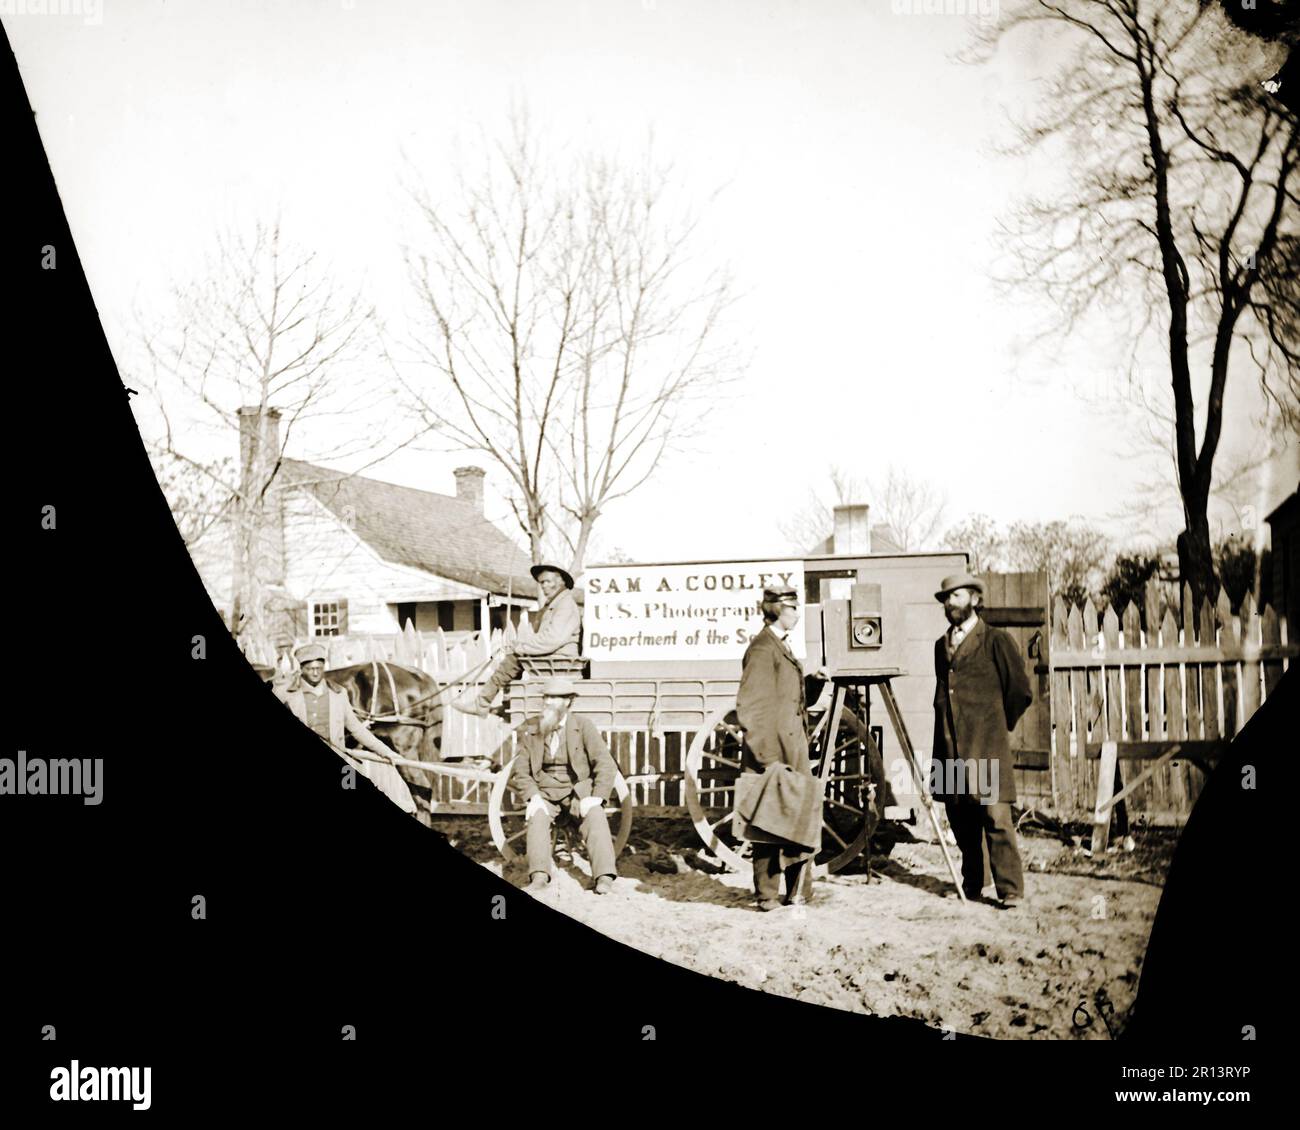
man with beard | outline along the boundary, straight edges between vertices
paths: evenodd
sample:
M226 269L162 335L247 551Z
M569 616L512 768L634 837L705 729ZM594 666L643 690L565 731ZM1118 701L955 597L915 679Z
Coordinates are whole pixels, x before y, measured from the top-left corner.
M480 716L487 716L498 694L514 680L521 676L523 669L521 657L545 657L578 658L581 627L581 612L572 594L574 579L567 571L548 563L531 566L530 572L538 584L544 600L540 622L535 634L506 648L496 669L477 695L468 694L451 705L459 711Z
M415 803L405 782L393 765L349 756L345 749L345 734L350 734L360 746L387 759L395 757L395 752L367 729L358 719L345 691L324 681L327 648L319 644L309 644L297 649L295 657L301 666L294 683L274 688L275 695L305 725L352 763L407 814L416 812Z
M967 898L979 901L985 881L985 853L1002 907L1012 909L1023 896L1023 876L1011 808L1016 798L1013 760L1008 736L1033 700L1027 674L1015 642L1006 631L986 625L976 613L982 602L983 582L967 573L946 577L935 597L942 602L951 627L935 644L936 694L931 790L935 798L944 800L948 819L962 857L962 885Z
M614 847L603 805L615 785L617 768L602 737L590 719L570 711L578 688L568 679L552 677L542 685L543 713L524 722L517 731L517 752L510 786L525 805L527 857L530 881L526 889L533 894L546 889L552 880L551 829L554 820L563 814L577 822L591 866L595 894L610 893L616 876Z

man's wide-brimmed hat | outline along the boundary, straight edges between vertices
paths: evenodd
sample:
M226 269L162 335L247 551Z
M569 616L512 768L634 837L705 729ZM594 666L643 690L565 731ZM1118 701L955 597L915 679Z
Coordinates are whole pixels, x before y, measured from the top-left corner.
M327 661L328 655L326 647L320 644L307 644L298 648L294 653L295 658L302 666L314 661Z
M959 588L969 588L984 593L984 583L977 577L967 572L946 576L941 583L941 587L935 594L936 600L943 602L949 593Z
M574 580L572 576L569 572L558 566L550 564L542 563L531 566L530 572L534 580L538 580L542 572L547 571L553 572L559 575L563 580L568 589L574 589Z
M578 688L574 682L568 678L557 676L547 678L541 689L542 697L576 697L579 693Z

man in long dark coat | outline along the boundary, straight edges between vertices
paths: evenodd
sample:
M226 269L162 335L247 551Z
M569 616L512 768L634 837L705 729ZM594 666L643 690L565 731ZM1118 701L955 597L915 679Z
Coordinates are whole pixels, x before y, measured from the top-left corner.
M766 626L752 640L744 656L736 710L738 723L746 731L742 755L742 772L736 783L736 834L751 841L755 888L760 910L768 911L781 907L780 884L784 872L787 904L799 905L807 901L807 865L821 843L821 782L810 773L804 674L786 639L799 620L798 595L792 587L775 587L764 590L762 608Z
M942 602L951 627L935 644L936 683L934 745L930 772L932 796L945 801L947 816L962 857L962 884L967 898L979 901L984 884L985 849L997 893L1004 907L1013 907L1023 895L1023 876L1011 808L1016 798L1014 764L1008 736L1033 700L1026 671L1014 639L1003 630L989 626L976 614L984 593L982 582L967 573L946 577L935 597Z

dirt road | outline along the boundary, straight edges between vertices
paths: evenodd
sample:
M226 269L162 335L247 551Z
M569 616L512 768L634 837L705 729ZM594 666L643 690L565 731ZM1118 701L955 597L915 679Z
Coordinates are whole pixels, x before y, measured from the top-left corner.
M1160 849L1095 861L1051 838L1022 836L1027 894L1020 908L1005 911L991 904L960 904L952 890L938 845L920 842L898 844L872 881L864 874L834 876L817 882L812 904L763 914L756 910L747 875L707 873L682 864L692 857L680 827L636 837L622 858L615 892L602 898L586 891L587 878L574 866L562 867L545 899L557 909L630 946L705 974L817 1004L872 1014L916 1017L940 1029L1000 1038L1107 1039L1121 1030L1131 1006L1159 896L1164 862ZM503 865L479 826L459 822L450 832L460 848L500 875ZM523 867L511 866L504 876L519 885L527 881ZM664 874L675 852L680 873Z

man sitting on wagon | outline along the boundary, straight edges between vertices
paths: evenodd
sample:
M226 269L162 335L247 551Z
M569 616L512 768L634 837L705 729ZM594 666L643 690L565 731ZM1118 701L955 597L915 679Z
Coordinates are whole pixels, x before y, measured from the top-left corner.
M409 814L417 810L407 785L393 765L371 760L350 757L345 750L345 734L349 734L363 747L387 759L395 757L395 752L368 730L358 719L345 692L324 680L327 651L322 644L307 644L294 652L301 669L292 683L274 688L274 694L299 720L357 767L392 801Z
M551 828L554 820L564 812L579 823L582 839L590 860L595 894L610 893L616 876L615 854L604 806L614 787L617 769L604 741L590 719L570 712L578 688L567 678L551 677L542 686L543 713L523 721L517 732L517 754L511 779L512 789L525 805L527 858L530 874L529 893L545 890L551 881Z
M534 635L505 649L501 660L473 702L470 695L452 705L460 711L481 716L488 714L498 694L523 672L522 657L579 658L579 640L581 628L581 613L572 594L574 579L567 571L550 564L533 565L530 571L540 588L545 599L539 626Z

